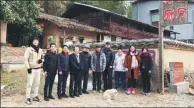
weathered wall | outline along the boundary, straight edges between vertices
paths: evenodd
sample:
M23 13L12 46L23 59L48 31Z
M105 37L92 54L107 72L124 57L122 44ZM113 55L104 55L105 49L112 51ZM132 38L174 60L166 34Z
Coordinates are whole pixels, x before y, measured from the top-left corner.
M98 33L94 32L82 31L74 29L65 28L65 35L70 36L74 36L78 38L79 40L79 37L84 37L87 43L88 42L96 42L96 38L97 34Z
M63 38L67 38L67 36L74 36L79 39L79 37L84 37L87 43L88 42L95 42L96 40L97 33L95 32L84 31L75 29L65 28L61 28L58 26L56 26L56 25L46 21L44 22L45 26L43 31L44 41L43 46L44 48L48 48L49 47L49 43L48 45L47 40L48 36L52 36L56 37L56 43L57 47L60 47L61 46L60 41L60 37Z
M1 72L4 71L9 71L7 72L14 70L22 69L25 68L24 61L24 56L25 48L11 47L5 46L1 46L1 68L0 66ZM47 50L44 50L44 54L45 52Z
M164 65L165 69L169 70L169 62L183 62L184 71L185 73L192 72L194 73L194 51L186 51L174 49L165 49L164 52Z
M24 60L23 62L24 58L24 50L26 49L22 48L17 48L11 47L1 46L1 71L10 71L19 69L24 68Z

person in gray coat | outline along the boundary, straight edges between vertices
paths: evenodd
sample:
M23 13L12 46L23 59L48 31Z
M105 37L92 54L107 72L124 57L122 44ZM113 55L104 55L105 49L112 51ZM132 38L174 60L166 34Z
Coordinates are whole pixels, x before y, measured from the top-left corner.
M101 47L100 46L96 46L96 51L92 54L91 59L91 68L93 72L93 92L96 92L97 89L98 92L102 92L101 87L101 83L102 73L104 72L106 65L106 58L105 54L101 51Z

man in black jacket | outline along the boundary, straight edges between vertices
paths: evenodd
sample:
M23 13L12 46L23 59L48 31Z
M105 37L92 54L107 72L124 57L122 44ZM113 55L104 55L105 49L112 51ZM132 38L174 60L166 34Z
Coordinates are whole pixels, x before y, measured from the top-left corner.
M70 82L69 91L70 97L74 98L74 96L80 97L79 96L78 91L80 90L78 89L79 87L80 82L79 82L81 78L81 72L83 69L83 61L81 56L80 55L79 51L79 47L75 47L74 49L74 53L70 55Z
M61 97L65 98L69 98L68 97L65 92L66 90L66 85L68 76L69 68L69 61L68 46L66 45L63 46L63 50L62 52L58 54L58 85L57 90L58 98L61 99L63 98Z
M56 48L56 44L52 43L51 45L50 43L50 51L46 53L44 60L43 67L44 73L45 71L45 78L44 94L44 99L45 101L49 101L49 99L55 99L52 95L52 90L54 81L57 71L57 61Z
M103 73L103 77L104 87L104 91L106 91L108 89L112 89L112 77L113 65L115 57L115 53L114 52L110 47L110 42L106 42L106 48L102 51L105 53L106 57L106 67L104 72Z
M91 67L91 54L89 52L89 46L87 45L86 44L83 48L83 53L82 51L81 55L84 61L84 63L83 61L84 65L82 73L81 79L83 79L83 88L82 92L86 94L90 94L89 93L87 90L88 80L89 74L89 70Z

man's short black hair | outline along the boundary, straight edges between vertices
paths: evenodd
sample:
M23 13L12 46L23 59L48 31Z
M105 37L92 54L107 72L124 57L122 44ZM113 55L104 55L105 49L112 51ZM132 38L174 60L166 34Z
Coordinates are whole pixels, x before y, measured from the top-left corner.
M51 43L50 46L51 47L53 45L57 46L56 45L55 43Z
M120 45L118 48L118 50L122 50L123 49Z
M63 45L62 48L67 47L68 49L68 46L67 45Z
M80 49L80 47L78 46L74 46L73 49L74 52L75 50L76 47Z

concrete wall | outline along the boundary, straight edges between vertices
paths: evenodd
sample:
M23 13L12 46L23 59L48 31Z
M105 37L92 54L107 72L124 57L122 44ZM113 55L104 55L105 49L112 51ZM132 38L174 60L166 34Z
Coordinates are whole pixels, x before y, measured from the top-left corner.
M111 41L111 37L109 36L104 36L104 38L103 42Z
M116 41L122 41L122 38L120 37L116 37Z
M159 8L159 2L157 0L155 1L148 1L137 3L132 5L132 18L135 18L135 20L142 21L140 22L151 24L151 17L150 10L160 9Z
M165 69L169 70L169 62L183 62L184 70L184 72L193 72L194 74L194 51L187 51L172 49L165 49L164 52L164 65Z

